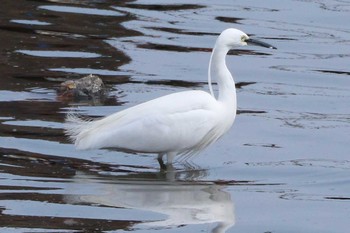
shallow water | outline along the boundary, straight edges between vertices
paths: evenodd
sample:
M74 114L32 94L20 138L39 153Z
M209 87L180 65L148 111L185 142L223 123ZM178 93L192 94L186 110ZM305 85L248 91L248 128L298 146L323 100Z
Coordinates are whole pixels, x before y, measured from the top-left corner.
M249 232L347 232L349 227L350 207L350 111L349 46L350 29L347 23L350 9L349 1L221 1L215 4L210 1L132 1L119 2L106 0L92 1L14 1L6 0L1 2L4 12L1 16L0 113L0 232ZM238 86L238 115L232 130L219 141L199 155L185 162L178 158L173 171L159 172L155 155L131 154L109 150L76 151L63 134L64 115L73 108L88 116L103 116L165 94L188 89L207 89L206 76L211 49L218 34L227 27L236 27L259 39L274 45L278 50L250 47L231 52L227 59L227 65L233 73ZM109 98L102 100L75 100L63 98L55 92L60 82L81 77L91 73L98 75L104 80L109 90Z

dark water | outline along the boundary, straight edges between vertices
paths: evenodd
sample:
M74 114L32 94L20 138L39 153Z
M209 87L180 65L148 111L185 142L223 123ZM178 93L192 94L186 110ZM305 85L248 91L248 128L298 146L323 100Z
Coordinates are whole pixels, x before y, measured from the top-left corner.
M350 1L320 1L316 0L284 1L186 1L123 1L95 0L17 1L3 0L2 5L0 47L0 232L225 232L348 232L350 215L350 81L349 77L350 31L349 23ZM154 155L135 155L110 150L76 151L64 136L62 128L65 114L73 108L88 116L103 116L164 94L191 89L207 89L206 76L210 52L218 34L227 27L236 27L277 47L275 51L254 47L245 48L231 53L226 60L238 84L238 100L239 114L233 127L227 135L200 155L185 163L179 159L173 171L159 172ZM58 95L55 90L62 81L79 78L91 73L98 75L104 80L110 92L106 100L71 100Z

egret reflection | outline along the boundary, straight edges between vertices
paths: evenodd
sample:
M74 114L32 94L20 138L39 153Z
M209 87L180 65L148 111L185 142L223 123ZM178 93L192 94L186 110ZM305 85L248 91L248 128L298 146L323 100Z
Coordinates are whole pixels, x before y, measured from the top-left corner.
M65 195L65 201L71 204L87 204L104 207L115 207L146 211L162 214L159 220L148 220L134 226L135 227L157 228L161 227L174 227L184 225L217 223L213 228L211 232L216 233L222 233L235 224L234 204L232 200L230 194L222 190L223 186L218 185L211 183L189 182L174 182L155 180L130 180L115 178L110 178L82 173L77 173L73 180L73 184L69 186L69 195ZM88 183L89 189L85 189ZM122 209L116 211L124 211Z

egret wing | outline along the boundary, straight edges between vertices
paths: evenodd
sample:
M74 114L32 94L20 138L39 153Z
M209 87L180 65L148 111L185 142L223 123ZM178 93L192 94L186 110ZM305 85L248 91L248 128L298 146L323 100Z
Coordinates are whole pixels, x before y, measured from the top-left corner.
M215 113L207 110L198 109L192 111L167 114L154 114L138 118L124 125L117 127L110 126L108 128L100 128L94 132L100 136L96 137L83 137L79 140L94 140L87 142L80 141L79 143L94 145L93 147L113 147L127 149L135 151L149 152L156 153L174 151L185 151L190 149L199 145L201 141L215 125Z
M219 122L217 111L218 103L208 93L200 91L190 91L177 93L159 98L136 106L114 114L97 121L76 124L76 127L81 127L73 135L77 149L87 149L109 147L113 147L145 152L163 152L174 151L182 153L198 149L210 143L212 139L205 138L215 129ZM209 138L215 138L215 135Z

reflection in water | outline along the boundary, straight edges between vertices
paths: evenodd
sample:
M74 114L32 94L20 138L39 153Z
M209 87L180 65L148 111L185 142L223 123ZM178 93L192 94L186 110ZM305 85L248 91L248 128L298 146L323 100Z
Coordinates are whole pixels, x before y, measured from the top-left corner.
M222 186L207 183L179 182L172 182L152 180L123 180L107 179L78 172L74 178L74 185L70 186L75 190L69 190L70 194L65 196L65 200L69 203L74 204L96 204L104 206L134 209L150 211L166 215L165 219L154 221L143 222L138 226L157 227L161 227L178 226L192 224L218 223L211 231L217 233L224 232L235 224L234 206L229 193L222 190ZM83 187L88 183L89 185L89 194L83 191Z

